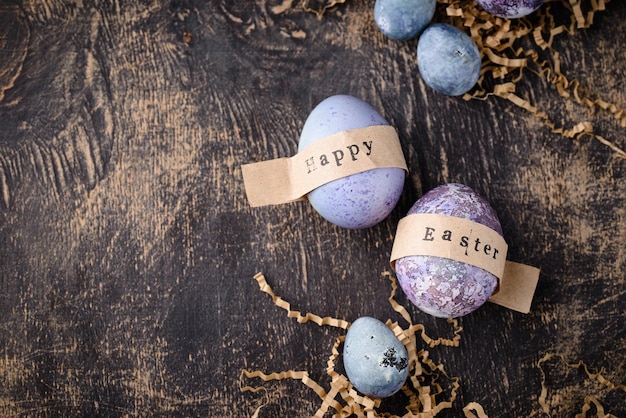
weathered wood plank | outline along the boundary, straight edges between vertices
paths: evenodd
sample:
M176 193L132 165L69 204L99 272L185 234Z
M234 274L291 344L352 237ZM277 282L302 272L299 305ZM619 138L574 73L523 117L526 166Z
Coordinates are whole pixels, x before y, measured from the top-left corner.
M466 403L478 401L490 416L541 416L542 371L536 365L547 353L560 353L570 362L584 361L614 383L623 385L626 367L624 326L626 212L625 164L608 147L588 136L573 140L554 133L531 114L500 98L467 101L439 96L421 83L415 61L415 41L402 43L385 40L372 24L372 1L342 3L319 19L293 2L145 2L137 4L47 1L0 8L2 57L0 80L0 203L0 416L250 416L266 395L240 392L240 371L245 368L267 371L308 370L312 378L327 386L326 361L335 339L343 330L296 323L259 290L252 276L262 269L275 291L300 311L353 320L362 314L402 321L387 302L390 284L383 276L397 222L422 191L448 181L465 182L486 196L499 214L510 248L510 258L543 268L532 313L525 316L491 304L460 320L463 329L460 348L433 348L430 355L461 381L455 408L440 416L460 416ZM365 231L345 231L322 220L305 202L251 209L245 200L240 170L243 163L294 154L300 129L309 111L323 98L341 92L370 101L398 130L411 172L401 202L387 221ZM590 28L559 36L553 48L560 53L562 71L598 97L624 107L626 3L612 0ZM547 401L555 416L579 414L587 394L597 397L610 414L625 415L625 391L606 388L554 359L545 363ZM625 148L621 122L602 110L591 116L586 107L558 95L543 78L529 74L518 85L518 93L547 112L559 127L591 119L598 134ZM268 403L260 416L308 416L320 406L315 394L298 382L284 381L268 385ZM416 322L423 323L431 336L452 336L451 324L420 313L398 294ZM402 398L384 403L392 412L403 413Z

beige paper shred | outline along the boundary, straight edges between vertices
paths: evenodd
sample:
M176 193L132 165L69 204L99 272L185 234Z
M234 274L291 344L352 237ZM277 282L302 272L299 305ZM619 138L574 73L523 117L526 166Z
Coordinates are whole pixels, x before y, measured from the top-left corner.
M581 410L581 413L576 415L575 418L587 418L587 413L593 409L592 404L595 408L596 412L596 418L617 418L617 416L610 414L606 414L603 407L597 399L593 397L587 396L585 398L583 406Z
M567 361L564 355L553 353L547 353L536 363L542 375L541 384L541 392L537 401L543 410L541 411L551 417L551 410L550 406L551 402L548 401L548 388L546 384L546 373L544 369L544 364L553 360L558 360L561 364L574 369L582 369L588 378L597 382L604 387L610 390L616 390L626 392L626 384L616 384L605 378L602 372L592 373L587 364L582 361L571 363ZM611 414L605 414L604 410L601 404L594 396L588 395L585 398L581 413L576 415L576 418L583 418L587 416L587 412L594 406L598 418L618 418Z
M443 410L452 408L460 386L458 377L450 377L443 366L430 359L428 350L417 348L417 332L426 344L431 347L439 345L458 346L462 329L456 320L449 320L453 327L454 337L450 339L441 338L435 339L428 337L422 324L413 324L407 310L394 300L397 287L395 277L389 272L383 272L383 276L389 278L391 285L391 294L389 300L395 311L399 313L408 324L408 328L402 328L397 322L387 321L387 325L407 348L409 356L409 377L402 389L408 400L406 407L407 413L401 417L377 411L381 404L381 399L372 398L359 394L345 376L335 370L335 363L340 354L339 348L345 340L345 336L338 337L335 341L327 361L326 373L332 379L328 391L310 378L307 371L290 370L276 373L265 373L261 371L242 370L240 385L241 391L254 393L265 391L265 402L255 410L253 417L258 417L262 408L270 402L266 387L245 385L242 379L259 379L264 382L283 380L288 379L300 381L315 392L321 401L321 405L312 417L322 418L331 410L336 418L344 417L371 418L383 417L394 418L432 418ZM322 317L309 313L304 315L297 311L292 311L289 303L275 294L262 273L257 273L254 278L262 291L270 295L274 304L287 312L288 317L296 319L299 323L312 322L321 325L337 327L345 330L349 328L350 322L336 318ZM441 382L448 382L446 387Z
M521 95L507 88L500 88L499 84L517 83L526 76L534 75L545 79L563 99L572 100L588 109L592 114L599 110L607 113L617 120L621 127L626 127L626 111L618 105L598 97L587 96L578 80L569 80L561 70L559 54L553 47L554 40L561 34L572 34L576 31L592 26L596 12L604 11L609 0L555 0L547 2L532 15L537 20L523 19L503 19L492 15L482 10L473 0L437 0L445 12L445 16L437 15L438 21L455 25L469 34L476 43L484 58L480 77L474 90L462 96L466 100L478 99L483 100L495 96L509 101L522 109L531 113L555 133L570 139L578 140L587 136L598 141L611 149L616 157L626 159L626 151L608 139L596 134L590 121L570 121L571 127L557 126L546 113ZM304 0L303 9L316 14L320 18L330 9L347 0ZM557 24L551 10L554 3L559 3L570 12L570 23ZM529 38L536 48L550 55L552 59L542 59L534 48L514 47L523 38ZM490 77L497 83L489 88L486 82Z
M313 13L320 18L329 10L339 4L343 3L347 0L313 0L315 1L308 0L304 0L302 6L305 11Z
M325 325L347 329L350 324L348 321L327 317L321 317L317 315L309 313L302 315L300 311L291 310L290 304L274 294L273 290L271 289L262 273L257 273L254 277L260 288L260 290L268 294L272 299L275 305L283 309L287 312L289 318L295 318L300 323L313 322L320 326Z
M454 347L458 347L461 336L462 329L457 319L451 318L447 320L453 327L453 331L454 337L451 339L442 338L434 339L426 335L425 327L421 324L413 324L410 315L404 306L400 304L394 299L398 288L397 281L392 272L386 271L381 274L390 280L391 284L391 293L388 300L394 310L400 314L409 324L411 329L411 333L414 334L419 331L422 340L432 348L439 345Z
M336 371L335 364L340 355L340 346L345 342L345 335L336 338L327 361L326 374L332 379L328 390L312 379L306 371L289 370L275 373L245 370L241 372L240 389L244 392L265 392L265 401L254 411L252 418L258 418L262 408L271 402L266 386L252 386L244 384L244 379L259 379L265 382L276 381L288 379L300 381L316 393L321 402L313 418L324 418L329 411L333 411L333 417L380 418L433 418L443 410L452 408L460 387L459 378L449 376L443 365L431 360L429 350L418 349L417 334L430 348L440 345L458 347L462 330L457 320L451 319L447 321L453 326L453 339L441 338L434 339L426 335L424 324L414 324L407 309L396 301L395 297L398 287L396 279L392 272L384 271L382 275L390 280L391 290L388 300L392 307L409 325L405 328L390 319L385 323L405 346L409 355L409 376L406 383L401 390L407 397L406 414L399 416L378 412L382 400L360 395L344 375ZM596 382L606 389L626 392L626 385L614 383L605 377L602 372L592 372L582 360L572 364L562 355L554 353L547 353L536 363L542 375L540 393L537 401L542 408L542 412L550 416L553 400L548 401L549 388L546 383L545 363L556 360L567 367L582 370L588 378ZM295 319L300 323L313 322L317 324L335 327L347 330L350 325L349 321L328 317L322 317L309 313L303 315L297 311L292 311L289 303L275 294L262 273L258 273L254 277L262 291L270 295L274 304L287 312L287 316ZM605 413L601 402L594 395L586 395L578 418L585 418L592 409L598 418L618 418L609 413ZM470 402L463 409L466 418L488 418L481 405L475 402ZM441 385L445 381L448 385Z
M498 18L487 13L478 11L474 2L455 0L438 0L438 2L447 5L445 11L452 24L468 31L484 56L481 76L474 91L463 96L466 100L486 98L492 96L500 97L531 113L554 132L567 138L578 139L587 136L597 140L611 149L617 157L626 159L626 152L609 140L596 134L590 121L573 122L571 128L561 127L552 122L547 114L511 89L510 83L517 83L526 74L533 74L543 78L556 89L557 93L564 99L571 99L592 111L601 110L607 112L617 120L621 127L626 127L626 112L620 107L601 98L593 98L585 95L580 83L576 80L569 80L561 70L559 54L552 46L556 37L562 34L572 34L578 29L590 28L596 12L605 10L605 1L592 0L584 1L579 0L559 1L570 10L572 18L569 24L556 25L548 3L535 12L539 19L535 27L531 27L528 19L511 20ZM550 53L551 60L541 59L538 53L530 48L515 48L514 43L528 36L538 49ZM507 86L502 87L497 83L489 89L486 85L487 75Z
M478 403L474 402L471 402L463 408L463 412L464 412L466 418L488 418L488 416L485 412L482 406Z

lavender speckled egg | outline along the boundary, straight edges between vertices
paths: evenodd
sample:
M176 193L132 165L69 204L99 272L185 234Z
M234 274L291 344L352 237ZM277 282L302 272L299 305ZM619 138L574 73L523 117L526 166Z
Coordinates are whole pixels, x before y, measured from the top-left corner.
M374 7L374 19L377 26L383 34L391 39L404 41L414 38L422 32L433 18L436 8L437 0L376 0Z
M420 75L426 84L441 94L452 96L459 96L469 91L476 83L480 75L481 65L481 58L479 49L470 36L453 26L442 23L436 23L427 27L419 38L417 49L418 67Z
M498 287L498 278L485 270L465 263L440 257L424 256L407 256L397 260L395 266L398 282L410 301L422 311L437 317L450 318L463 316L474 311L484 304ZM461 184L451 183L437 187L426 193L414 204L407 214L422 213L434 213L468 219L487 226L502 236L502 229L497 215L488 202L470 187Z
M396 393L404 384L408 375L408 354L406 348L390 329L383 322L371 317L361 317L352 323L347 333L343 350L343 363L348 378L355 388L363 394L371 397L380 398L388 397Z
M499 17L512 19L527 16L536 10L544 4L545 0L475 0L479 5L489 13Z
M309 201L315 210L325 219L341 227L352 229L368 228L380 222L388 216L396 205L401 195L405 180L405 171L400 168L376 168L332 181L317 188L307 195ZM373 106L357 98L347 95L336 95L327 98L318 104L309 115L302 129L298 147L299 151L315 141L342 131L389 124Z

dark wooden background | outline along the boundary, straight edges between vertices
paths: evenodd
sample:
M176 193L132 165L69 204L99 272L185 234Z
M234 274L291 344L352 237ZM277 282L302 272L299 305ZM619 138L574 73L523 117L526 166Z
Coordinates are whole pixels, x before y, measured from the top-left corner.
M488 198L499 214L510 248L508 257L543 269L531 314L522 315L489 303L462 320L460 347L431 349L431 357L461 379L454 407L439 416L462 417L462 407L478 401L491 417L547 416L539 400L545 375L546 401L554 417L580 414L586 396L595 396L607 412L626 417L626 161L588 135L574 140L554 133L531 114L496 96L483 101L439 96L419 79L413 42L395 42L382 37L373 24L373 1L348 0L318 17L296 1L3 2L0 6L0 416L249 416L267 399L263 393L240 392L240 370L307 370L322 385L329 384L325 364L339 329L295 322L260 292L253 275L261 270L277 294L292 303L293 309L350 320L366 314L385 320L402 321L388 304L389 283L380 273L386 270L397 221L423 192L447 181L465 182ZM347 231L325 222L305 202L251 209L245 199L240 168L245 163L295 154L299 130L317 102L336 93L355 94L378 108L398 130L411 172L398 208L382 223L367 230ZM558 36L553 47L560 53L561 70L593 96L626 107L626 2L616 0L596 15L590 28ZM608 111L593 114L573 100L561 98L545 79L530 72L518 83L519 94L547 112L556 124L568 127L584 119L594 122L595 131L624 149L626 129ZM259 416L311 416L321 403L314 392L295 380L267 383L269 401ZM429 335L451 337L451 324L417 312L400 294L415 322L424 323ZM606 386L560 361L537 364L547 354L562 355L570 363L581 361L619 387ZM402 411L401 400L387 402L390 411Z

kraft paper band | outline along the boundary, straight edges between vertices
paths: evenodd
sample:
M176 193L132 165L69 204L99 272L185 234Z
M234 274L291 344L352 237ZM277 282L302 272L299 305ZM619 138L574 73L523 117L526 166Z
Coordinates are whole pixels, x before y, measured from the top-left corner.
M392 126L382 125L340 132L318 140L293 156L243 165L242 171L247 198L252 207L282 204L302 199L308 193L316 188L334 180L375 168L392 167L401 168L407 172L408 170L396 130Z
M399 221L391 255L392 268L395 264L394 261L405 256L420 255L443 257L475 266L486 270L501 279L504 271L508 246L503 238L496 232L485 225L462 218L444 215L427 213L420 213L406 216Z
M467 219L444 215L427 213L409 215L399 221L390 259L392 267L395 271L395 261L400 258L413 255L423 255L441 257L463 262L483 269L495 275L499 280L499 288L489 301L510 309L523 313L529 313L541 270L534 267L506 260L508 246L503 238L490 228Z
M504 273L500 281L499 289L488 301L510 309L523 313L529 313L539 277L540 269L534 267L510 261L506 261Z

